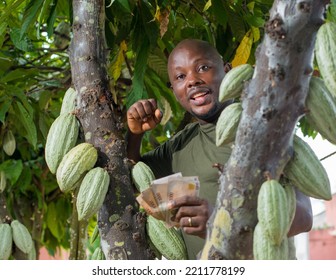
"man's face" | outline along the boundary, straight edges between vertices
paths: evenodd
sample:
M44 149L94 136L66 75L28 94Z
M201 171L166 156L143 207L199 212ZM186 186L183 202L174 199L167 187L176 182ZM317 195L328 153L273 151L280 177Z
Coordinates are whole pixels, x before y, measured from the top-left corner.
M177 99L183 107L198 119L205 122L212 121L218 114L222 107L222 105L218 100L220 84L225 74L222 60L218 54L212 49L194 42L194 43L189 42L177 47L173 52L168 62L168 72L172 88Z

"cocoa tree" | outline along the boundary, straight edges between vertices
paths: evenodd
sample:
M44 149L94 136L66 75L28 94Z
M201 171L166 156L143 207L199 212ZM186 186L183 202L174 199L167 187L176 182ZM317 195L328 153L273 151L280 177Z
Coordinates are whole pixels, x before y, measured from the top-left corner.
M269 16L269 10L273 1L150 1L116 0L109 3L102 1L77 1L3 0L0 6L0 141L3 146L4 135L10 130L14 133L16 144L15 153L10 155L1 150L0 170L5 172L6 190L0 194L0 221L7 223L16 218L22 221L30 231L35 242L37 257L39 248L45 246L52 255L58 248L71 248L71 259L86 258L85 247L95 224L99 224L103 247L107 258L120 258L141 259L152 258L144 235L143 218L136 207L129 171L130 165L125 156L124 121L125 109L137 99L151 97L156 98L164 111L166 122L144 138L143 151L152 149L190 121L190 116L184 114L166 85L167 80L166 59L174 44L187 37L201 38L215 45L226 61L230 61L234 66L245 63L255 64L255 50L264 34L264 24ZM109 171L111 179L110 189L97 221L95 216L87 223L77 221L75 203L72 195L62 193L44 161L44 146L49 127L58 115L64 93L73 84L79 92L77 116L82 126L82 140L92 143L99 151L98 165ZM237 258L233 252L237 249L233 244L233 237L248 245L244 256L251 257L251 232L255 223L254 213L246 227L242 227L239 218L235 220L230 240L216 240L224 245L222 249L210 248L214 241L208 242L203 254L207 257ZM242 147L251 140L258 139L261 159L253 155L244 157L245 171L249 169L249 160L257 159L261 161L260 172L267 171L275 177L279 175L285 162L279 165L271 160L279 160L279 156L267 154L275 135L267 136L271 141L253 134L253 127L246 122L248 137L239 132L238 143ZM246 118L259 110L255 107L266 103L258 89L262 87L261 73L268 73L264 66L267 62L262 50L257 57L258 78L248 86L244 103ZM292 133L293 123L299 119L299 124L304 133L312 136L316 135L300 112L291 115L291 122L283 127L286 133ZM270 108L260 120L261 126L271 133L274 120L280 115ZM303 51L294 61L308 58L317 27L309 27L312 33L307 39L307 45L301 44ZM239 171L230 162L221 178L223 191L233 176ZM287 134L275 132L283 141L278 145L288 149L291 143ZM244 182L251 179L256 188L251 194L256 195L262 176L252 179L244 176ZM335 4L333 0L328 10L328 19L335 21ZM244 200L242 209L255 209L255 203ZM281 69L275 68L272 80L278 81L282 74ZM240 186L236 190L244 190L242 173L238 172ZM293 69L286 69L285 81L294 73ZM294 95L296 101L304 97L306 92L301 92ZM219 199L226 202L229 194L222 192ZM310 77L307 73L301 85L307 85ZM282 45L288 41L284 40L269 40ZM225 209L218 205L217 218ZM287 26L287 16L278 26ZM28 258L14 252L13 258ZM309 5L301 3L302 10L309 10ZM289 84L294 85L301 78L295 75L295 80ZM231 159L238 158L238 147ZM302 103L292 102L288 109ZM287 89L285 82L280 82L282 89ZM88 250L101 245L96 242ZM228 210L233 211L231 199ZM69 61L69 43L71 39L71 44ZM287 48L289 55L294 50ZM21 252L13 245L14 251ZM294 5L292 0L288 5Z
M145 259L154 258L148 246L145 231L145 223L146 219L144 213L139 212L135 202L129 170L130 166L126 155L125 142L123 135L123 118L121 110L114 102L109 87L107 71L107 47L105 39L105 1L75 1L73 3L73 37L70 47L70 60L74 86L78 93L76 114L81 124L86 141L92 143L99 151L99 158L97 164L107 170L110 176L110 187L98 216L98 223L100 234L101 246L107 259Z
M278 180L293 153L292 144L294 129L298 121L305 113L305 102L313 69L312 61L317 29L323 24L326 5L328 1L274 1L269 20L265 26L265 36L262 43L258 48L256 55L255 75L245 88L242 99L243 113L239 124L234 147L230 158L221 175L220 182L221 190L217 199L216 209L209 222L207 240L202 253L202 259L253 259L253 231L257 221L257 196L261 185L267 178Z

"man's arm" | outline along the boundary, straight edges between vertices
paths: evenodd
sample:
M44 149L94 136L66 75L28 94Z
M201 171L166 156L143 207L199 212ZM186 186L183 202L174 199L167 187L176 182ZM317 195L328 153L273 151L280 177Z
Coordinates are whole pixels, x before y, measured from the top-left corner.
M300 233L307 232L311 230L313 221L313 217L311 203L310 199L306 196L296 189L295 188L296 196L296 211L295 216L288 234L289 237L292 236L296 235Z
M153 99L149 99L147 100L140 100L135 103L128 109L127 113L127 117L128 131L126 136L127 146L127 155L130 160L139 161L141 156L140 151L142 139L145 132L154 128L159 124L162 118L162 112L158 109L156 101Z

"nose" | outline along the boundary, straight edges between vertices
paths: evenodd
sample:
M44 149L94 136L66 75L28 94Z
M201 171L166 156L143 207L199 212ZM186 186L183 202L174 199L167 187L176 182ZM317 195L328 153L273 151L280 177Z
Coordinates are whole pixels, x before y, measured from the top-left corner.
M196 74L190 74L188 78L188 86L189 88L192 87L200 85L204 83L202 79Z

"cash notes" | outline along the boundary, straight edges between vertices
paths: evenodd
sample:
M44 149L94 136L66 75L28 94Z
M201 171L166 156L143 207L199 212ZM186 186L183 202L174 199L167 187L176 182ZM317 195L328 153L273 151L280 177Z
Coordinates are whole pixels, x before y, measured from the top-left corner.
M151 184L149 188L139 194L136 198L138 202L144 209L149 215L151 215L157 219L164 221L167 227L179 227L178 223L174 222L172 219L176 213L177 209L169 209L169 202L177 198L184 196L198 196L199 194L200 184L197 176L193 176L183 177L181 173L177 173L172 175L155 180Z

